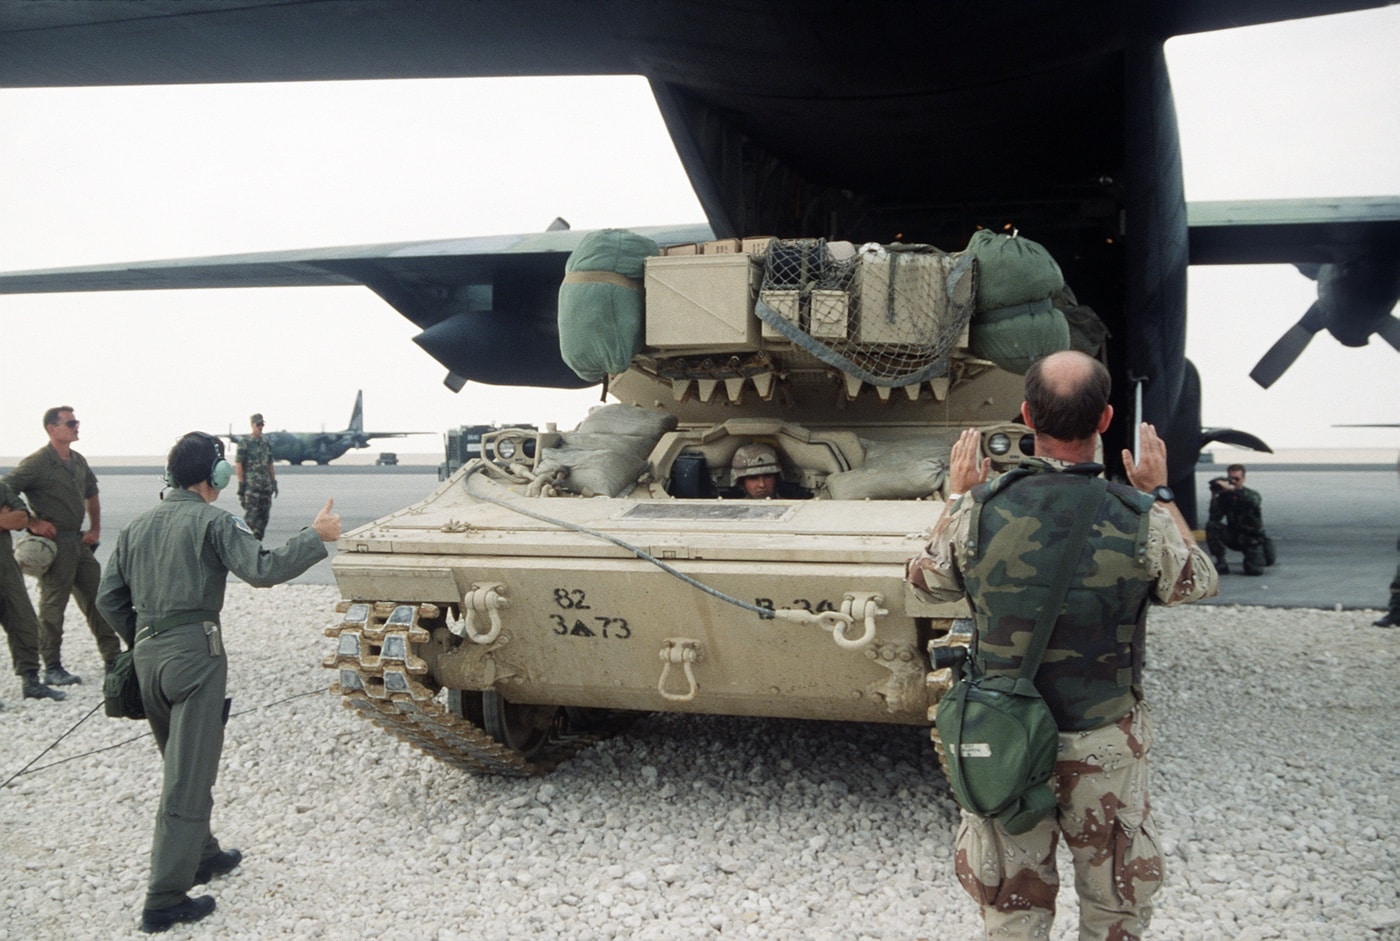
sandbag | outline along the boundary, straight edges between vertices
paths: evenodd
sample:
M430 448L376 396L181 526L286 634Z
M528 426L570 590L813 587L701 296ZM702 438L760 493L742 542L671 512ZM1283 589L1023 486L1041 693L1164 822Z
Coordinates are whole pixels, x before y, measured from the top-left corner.
M586 234L566 261L565 276L559 292L558 321L561 359L584 381L599 382L611 374L624 372L644 344L644 298L642 281L645 258L659 254L659 248L653 240L625 230L607 229Z
M827 477L825 484L829 497L839 500L883 499L914 499L931 496L941 486L946 475L946 463L932 456L901 461L870 464L864 467L833 473Z
M615 403L591 409L574 431L581 433L616 434L647 436L659 439L660 435L677 427L678 419L676 415L658 410L619 403Z
M647 459L622 449L593 449L566 446L544 449L535 469L537 476L556 475L563 469L564 474L550 483L556 489L575 493L602 495L617 497L630 490L647 466Z

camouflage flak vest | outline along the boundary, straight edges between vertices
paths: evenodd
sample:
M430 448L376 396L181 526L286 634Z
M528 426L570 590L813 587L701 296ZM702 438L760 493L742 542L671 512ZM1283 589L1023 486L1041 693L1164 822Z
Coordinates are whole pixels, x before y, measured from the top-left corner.
M249 436L239 444L238 457L239 462L244 464L245 479L250 489L257 490L270 490L272 478L267 466L273 460L270 440L265 436L257 439Z
M1151 585L1145 562L1151 496L1112 482L1100 506L1034 683L1064 731L1098 728L1126 715L1140 697L1141 666L1145 640L1145 611ZM1103 469L1097 464L1083 464L1061 471L1033 459L989 483L973 488L968 495L974 502L968 543L963 548L961 569L976 621L974 664L984 674L1016 674L1071 529L1081 488Z

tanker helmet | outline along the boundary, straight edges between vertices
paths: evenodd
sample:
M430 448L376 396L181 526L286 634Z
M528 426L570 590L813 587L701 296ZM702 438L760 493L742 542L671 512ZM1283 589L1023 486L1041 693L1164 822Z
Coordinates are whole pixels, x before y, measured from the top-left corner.
M56 557L57 553L56 543L50 539L31 534L27 534L19 539L14 549L15 559L25 574L38 578L46 572Z
M780 467L775 449L769 445L761 443L750 443L742 446L735 452L731 467L735 483L745 478L780 473Z

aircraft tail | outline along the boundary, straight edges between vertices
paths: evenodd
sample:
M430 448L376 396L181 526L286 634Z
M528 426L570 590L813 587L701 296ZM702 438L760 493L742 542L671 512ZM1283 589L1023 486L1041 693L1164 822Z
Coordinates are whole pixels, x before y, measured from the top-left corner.
M362 400L362 390L358 390L355 403L347 430L352 433L359 434L363 433Z

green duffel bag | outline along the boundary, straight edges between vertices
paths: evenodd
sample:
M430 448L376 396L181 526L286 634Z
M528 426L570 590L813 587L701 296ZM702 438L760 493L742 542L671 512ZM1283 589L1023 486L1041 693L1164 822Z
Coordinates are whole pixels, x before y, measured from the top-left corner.
M1051 353L1071 348L1071 333L1065 315L1047 300L977 313L969 324L969 350L977 357L991 361L1001 368L1023 376L1033 361Z
M627 230L607 229L586 234L567 260L558 300L558 326L561 359L582 379L596 383L613 374L625 372L644 342L644 300L643 281L645 258L659 254L660 248L650 239Z
M972 679L962 678L937 704L935 721L946 758L952 790L960 806L977 815L998 820L1009 834L1021 834L1031 829L1054 810L1057 802L1050 783L1058 748L1058 730L1055 719L1031 680L1008 676L985 676Z
M118 654L114 660L111 670L106 673L103 682L104 709L106 716L133 719L145 719L146 715L134 661L134 650L128 649Z
M977 311L990 311L1049 298L1065 284L1061 269L1047 250L1037 242L1017 235L1003 235L984 229L974 233L964 251L977 259Z

